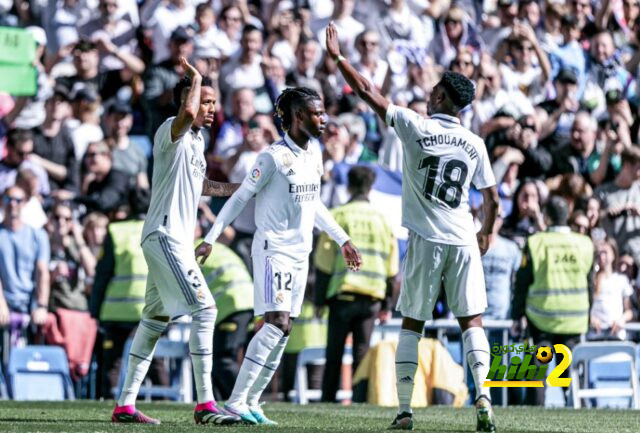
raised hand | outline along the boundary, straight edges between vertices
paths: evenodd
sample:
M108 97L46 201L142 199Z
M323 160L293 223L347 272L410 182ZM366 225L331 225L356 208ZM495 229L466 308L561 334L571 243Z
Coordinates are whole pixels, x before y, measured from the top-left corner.
M326 45L327 51L331 57L331 58L335 59L341 55L340 50L337 30L335 25L332 21L326 28Z
M197 78L195 77L201 78L201 75L196 68L187 61L185 57L180 57L180 62L183 69L184 70L186 75L191 78Z

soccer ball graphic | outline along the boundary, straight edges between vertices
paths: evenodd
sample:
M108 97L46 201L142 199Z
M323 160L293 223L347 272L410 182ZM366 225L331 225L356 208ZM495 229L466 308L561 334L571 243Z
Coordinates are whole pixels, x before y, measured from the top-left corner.
M553 353L550 347L544 346L542 346L538 348L536 355L536 359L540 362L544 364L546 364L550 362L553 356Z

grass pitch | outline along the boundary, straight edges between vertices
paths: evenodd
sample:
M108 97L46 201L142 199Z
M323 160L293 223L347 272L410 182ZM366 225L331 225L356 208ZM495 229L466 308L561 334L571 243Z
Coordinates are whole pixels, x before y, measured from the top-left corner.
M267 404L264 408L268 416L280 423L277 427L242 426L232 427L196 426L193 420L193 405L162 403L138 404L139 408L149 415L163 420L161 426L114 425L109 421L113 403L85 401L71 402L23 402L1 401L0 406L0 433L69 432L140 432L171 433L192 432L204 429L217 429L226 433L237 432L367 432L384 431L395 415L395 409L361 405L345 406L321 404L302 406L281 403ZM602 410L586 409L578 410L511 407L496 409L498 432L548 433L553 432L609 432L613 433L636 432L640 431L640 411L624 410ZM431 407L417 410L414 415L415 431L428 432L475 432L475 413L473 408Z

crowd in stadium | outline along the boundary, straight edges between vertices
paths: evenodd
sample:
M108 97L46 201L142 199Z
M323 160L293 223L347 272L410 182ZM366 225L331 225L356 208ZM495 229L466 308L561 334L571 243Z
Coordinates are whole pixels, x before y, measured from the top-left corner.
M330 122L318 143L324 156L323 200L329 208L346 203L350 196L339 192L338 167L366 164L377 172L402 172L402 142L351 90L325 49L325 28L331 20L338 28L343 53L392 103L410 108L426 117L428 96L444 71L457 71L476 82L476 100L461 113L462 124L485 140L499 188L502 213L494 246L483 259L489 305L485 319L511 319L516 272L522 267L521 255L529 236L546 230L549 223L543 212L548 196L559 195L567 201L571 230L591 237L595 252L590 281L589 339L636 339L623 326L640 318L640 95L637 88L640 60L640 0L431 0L31 0L0 0L0 26L25 28L36 42L37 94L27 97L0 93L0 192L2 199L0 234L0 325L10 337L2 343L74 341L92 343L104 379L99 395L112 398L123 345L140 318L140 311L110 313L103 302L116 273L117 255L138 245L139 235L128 246L113 224L144 218L153 166L151 151L155 131L164 120L176 114L172 91L184 72L179 60L183 55L218 87L216 120L210 130L204 130L208 179L240 183L260 153L283 132L273 115L275 98L287 87L304 86L321 93ZM220 238L251 268L250 243L255 224L250 206ZM402 277L401 271L391 282L383 300L374 297L376 319L388 320ZM219 200L202 200L197 237L207 232L222 204ZM332 300L314 292L314 268L308 289L308 314ZM86 354L79 354L74 378L85 377L89 368ZM480 213L480 194L470 195L473 215ZM242 315L243 330L250 329L251 314ZM437 316L448 317L445 299ZM159 365L154 378L162 382L164 373ZM231 385L217 384L223 396ZM402 241L402 230L394 227L395 235Z

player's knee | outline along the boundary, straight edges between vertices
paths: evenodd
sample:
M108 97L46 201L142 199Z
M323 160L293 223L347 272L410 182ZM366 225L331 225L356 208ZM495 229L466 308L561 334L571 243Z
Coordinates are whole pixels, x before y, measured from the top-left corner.
M201 322L211 323L215 323L216 318L217 314L217 309L214 307L210 307L197 311L192 314L192 320L197 320Z
M284 335L289 335L291 328L290 320L286 315L280 314L268 314L265 318L265 322L268 323L282 331Z

